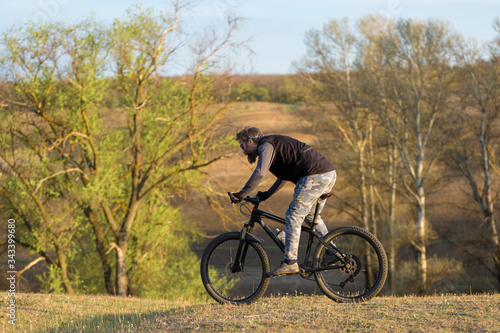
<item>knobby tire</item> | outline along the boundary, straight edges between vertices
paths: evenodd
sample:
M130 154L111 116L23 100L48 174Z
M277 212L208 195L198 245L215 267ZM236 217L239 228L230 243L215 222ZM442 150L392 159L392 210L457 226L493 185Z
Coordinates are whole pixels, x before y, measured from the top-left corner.
M347 226L334 229L323 237L326 243L332 242L340 251L346 255L347 264L343 265L339 262L331 264L331 257L327 258L330 262L331 266L345 267L315 272L316 281L321 290L330 298L337 302L359 302L366 301L376 296L382 289L386 280L388 272L388 265L386 253L380 241L371 233L361 228L352 226ZM325 246L321 243L317 246L314 258L317 266L322 266L325 261Z
M220 235L212 240L203 253L201 263L201 276L205 288L212 298L221 303L236 304L248 304L260 298L265 292L269 284L270 278L266 275L270 270L270 266L268 257L262 246L257 242L245 242L248 246L245 261L243 265L243 269L238 272L231 272L240 241L240 232L230 232Z

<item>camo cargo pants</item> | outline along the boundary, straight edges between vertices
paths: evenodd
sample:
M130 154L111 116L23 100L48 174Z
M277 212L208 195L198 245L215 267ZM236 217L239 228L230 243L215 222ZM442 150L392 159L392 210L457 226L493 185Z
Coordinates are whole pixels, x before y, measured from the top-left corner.
M286 220L285 235L285 259L292 260L297 260L301 229L301 226L304 221L310 226L314 217L315 205L318 199L322 194L327 193L332 189L336 181L336 171L332 171L327 173L312 175L300 178L296 185L294 192L293 199L286 213L285 220ZM316 231L323 236L329 232L324 222L318 213ZM320 214L325 204L326 200L320 202L319 212Z

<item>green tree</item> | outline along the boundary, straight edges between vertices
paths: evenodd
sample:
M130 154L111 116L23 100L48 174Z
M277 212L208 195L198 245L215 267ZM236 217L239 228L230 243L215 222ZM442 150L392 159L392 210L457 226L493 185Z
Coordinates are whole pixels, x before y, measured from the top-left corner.
M304 94L304 91L300 88L297 77L284 77L282 82L275 91L272 95L272 100L277 103L292 104L297 103L303 101Z
M177 28L177 19L167 20L155 15L151 9L137 13L129 12L126 20L117 20L113 26L113 42L112 53L116 66L118 87L123 94L128 112L128 124L127 129L119 140L124 143L125 153L120 156L127 168L120 172L124 174L112 185L108 183L108 189L115 189L104 198L102 205L106 218L116 240L116 276L117 293L124 296L127 292L128 280L126 256L129 236L139 208L143 201L154 191L158 189L164 191L175 190L176 176L182 173L199 169L218 159L228 138L215 139L215 122L227 107L229 101L216 106L210 77L205 74L207 62L225 48L230 47L232 34L238 22L233 21L222 41L214 40L198 54L197 64L189 87L183 87L178 83L162 80L155 74L166 65L170 51L165 39L168 34Z
M63 135L62 128L64 113L58 106L59 99L51 92L57 90L58 67L62 61L61 46L67 30L59 24L39 26L29 24L23 29L12 30L3 36L3 44L5 52L2 58L2 64L8 71L4 80L17 83L6 87L3 92L4 106L1 115L1 143L0 157L6 171L2 177L2 193L14 215L19 218L20 230L25 229L25 233L19 234L18 241L44 258L50 267L55 266L66 292L73 293L68 273L67 259L74 234L74 224L65 222L68 216L72 222L77 220L72 218L75 208L72 202L67 200L66 185L54 183L55 179L69 173L78 172L77 168L65 168L62 161L57 159L57 153L50 152L51 137Z
M89 249L96 251L102 267L102 275L107 292L125 295L131 291L141 294L153 292L151 283L141 290L140 276L144 273L137 269L151 269L153 263L169 263L177 253L190 254L186 249L193 232L181 229L182 219L176 212L160 223L158 214L172 211L166 198L176 195L190 184L195 184L199 175L196 171L220 158L228 145L229 138L218 136L216 122L231 101L217 102L212 76L209 71L215 64L214 59L233 46L232 35L238 24L238 19L230 19L227 34L221 39L206 40L196 55L195 69L189 80L175 81L161 76L168 67L168 58L179 49L173 42L179 33L178 10L182 7L178 4L171 16L138 7L128 11L124 19L117 19L110 30L91 20L70 27L32 25L19 29L22 34L4 35L4 78L14 92L5 98L2 126L9 131L2 132L2 160L10 169L10 174L2 180L5 196L17 199L16 191L4 185L14 181L24 183L26 195L57 192L71 209L53 210L54 218L47 217L29 231L35 233L46 230L53 220L61 220L64 215L74 211L74 221L84 234L91 229L94 243ZM67 267L61 264L66 257L62 255L57 261L61 278L68 293L77 276L87 273L86 268L75 265L83 258L72 256L74 279L68 276ZM119 90L123 111L105 109L103 97L114 85ZM20 160L34 156L29 165L44 171L22 170L16 173L15 166L22 164L11 159L10 151ZM71 235L52 235L53 243L60 237L71 247L70 240L81 240L80 235L72 231ZM146 237L170 232L177 237L156 239L155 247ZM183 274L174 276L179 281L193 275L196 266L188 265ZM40 43L40 32L44 32L52 48ZM157 249L182 247L159 256ZM142 249L149 261L147 266L137 251ZM142 208L157 212L151 216L141 213ZM25 222L30 218L19 208L19 214ZM153 275L157 279L164 270L156 268ZM134 280L129 291L129 277L132 271ZM110 250L115 250L115 260L110 260ZM16 210L16 202L12 201L10 208ZM28 172L33 179L25 179ZM53 203L46 201L46 205L52 207ZM128 246L132 236L133 246ZM192 254L186 257L196 260Z

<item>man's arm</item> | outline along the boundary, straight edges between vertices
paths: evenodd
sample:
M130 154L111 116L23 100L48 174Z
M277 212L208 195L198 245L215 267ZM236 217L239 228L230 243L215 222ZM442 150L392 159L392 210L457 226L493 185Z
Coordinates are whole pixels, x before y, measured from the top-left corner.
M283 187L285 183L286 182L281 179L277 179L275 183L266 191L267 197L269 197L271 196Z
M264 177L269 169L274 156L275 151L273 146L267 142L259 146L259 156L256 168L251 176L241 191L237 193L237 196L242 197L248 195L251 191L255 189Z

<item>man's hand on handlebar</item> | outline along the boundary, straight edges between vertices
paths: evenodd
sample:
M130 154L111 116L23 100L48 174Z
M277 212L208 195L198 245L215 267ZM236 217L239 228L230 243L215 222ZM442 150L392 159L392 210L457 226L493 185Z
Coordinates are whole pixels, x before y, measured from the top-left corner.
M248 202L249 202L257 207L257 206L261 201L262 200L258 197L260 196L251 196L253 197L248 196L242 197L237 193L235 193L227 192L230 198L232 203L239 203L244 200Z
M237 193L234 193L228 192L228 194L230 198L232 203L238 203L242 201L242 197Z

